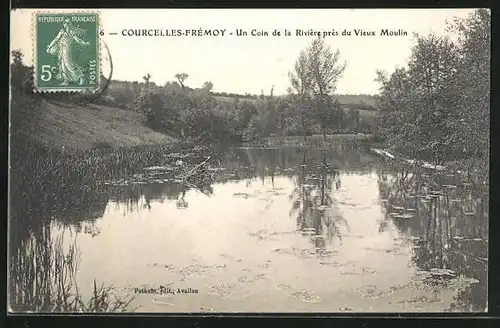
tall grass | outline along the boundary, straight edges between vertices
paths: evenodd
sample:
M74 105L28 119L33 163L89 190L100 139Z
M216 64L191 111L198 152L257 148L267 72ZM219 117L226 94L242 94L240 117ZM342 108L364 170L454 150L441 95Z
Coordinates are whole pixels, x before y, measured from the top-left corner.
M12 173L11 184L13 188L18 186L24 188L23 192L28 192L33 185L39 183L54 185L64 188L83 188L87 190L98 185L102 180L109 179L121 178L140 171L146 166L159 165L166 160L166 155L186 149L196 149L196 144L187 142L165 145L160 144L118 148L106 147L100 144L90 150L66 152L62 150L52 149L17 137L11 146L13 150L11 163L12 167Z
M84 300L77 285L75 275L77 270L78 256L76 241L65 251L63 236L52 238L50 229L51 221L62 211L66 220L72 220L69 212L73 207L85 205L85 200L91 195L98 194L99 185L102 180L123 177L136 172L149 165L157 165L165 160L165 155L188 148L193 149L194 145L187 142L171 145L150 145L139 147L112 148L99 145L88 151L72 152L45 147L15 134L11 139L10 210L9 224L10 230L10 305L11 311L54 312L117 312L129 310L131 299L118 297L112 287L94 283L93 292L89 299Z
M78 270L79 255L76 243L76 235L65 251L64 233L52 239L50 226L48 224L43 226L40 231L32 232L29 238L21 242L20 246L13 252L10 265L9 294L9 310L16 312L121 312L134 310L129 307L134 298L120 296L112 287L102 285L98 286L94 279L93 293L86 301L81 294L76 279L76 274Z

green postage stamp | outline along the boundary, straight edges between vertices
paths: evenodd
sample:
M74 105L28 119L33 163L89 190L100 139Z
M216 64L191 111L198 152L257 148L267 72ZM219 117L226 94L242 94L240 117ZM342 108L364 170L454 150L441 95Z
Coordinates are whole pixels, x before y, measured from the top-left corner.
M98 89L100 84L100 44L99 31L101 30L99 12L80 12L44 13L36 12L34 16L34 81L36 91L41 92L68 91L94 91Z

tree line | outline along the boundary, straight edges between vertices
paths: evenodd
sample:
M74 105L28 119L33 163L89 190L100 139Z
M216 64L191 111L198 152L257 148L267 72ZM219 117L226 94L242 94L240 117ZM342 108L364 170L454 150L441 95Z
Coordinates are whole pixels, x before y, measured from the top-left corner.
M488 9L475 10L466 18L457 19L449 22L446 35L438 36L432 33L425 36L415 35L415 41L407 67L397 69L389 75L382 72L377 72L377 80L381 86L377 101L379 110L376 135L385 140L394 149L413 158L429 160L437 164L465 159L478 159L484 164L489 163L489 122L490 100L490 46L491 38L490 15Z
M343 108L334 95L336 86L345 68L346 63L340 64L340 54L338 50L334 51L319 37L301 52L293 69L289 74L291 87L286 95L278 96L273 95L274 85L267 96L262 89L262 95L219 93L213 91L213 83L208 81L198 88L191 88L188 84L190 76L186 73L176 74L173 80L161 85L154 84L150 72L143 76L141 82L115 81L108 81L102 76L103 85L109 84L107 88L93 103L133 110L141 113L145 124L156 131L184 138L201 138L211 142L252 140L269 136L303 136L318 134L343 133L372 132L372 126L362 119L359 110L375 108L362 102L348 108ZM33 85L32 76L33 68L23 65L23 54L15 49L12 67L13 76L12 82L16 90L24 90L29 94ZM74 100L86 97L85 95L65 95L52 94L44 96L55 100Z
M158 131L192 137L202 137L212 141L232 141L247 140L276 135L308 135L321 132L326 138L326 134L340 131L347 132L359 132L361 119L358 108L344 110L334 96L336 86L345 68L345 63L339 64L339 50L334 51L319 37L302 51L290 76L291 87L287 95L275 97L271 88L270 95L250 96L223 100L217 99L216 94L212 92L213 84L207 81L201 88L191 89L184 84L189 74L183 73L176 75L177 81L168 82L162 86L150 85L134 99L128 99L132 105L133 109L142 113L145 119L145 124Z
M481 158L486 163L489 158L490 46L490 14L488 10L475 10L469 17L448 23L448 33L442 37L432 34L424 36L417 35L407 67L397 69L389 75L378 71L376 80L380 83L380 92L377 98L377 115L375 136L388 144L393 149L412 158L421 158L437 163L466 158ZM341 60L339 50L329 47L322 38L317 38L301 51L289 74L290 86L285 96L266 95L242 97L225 97L213 92L213 85L209 80L198 88L188 87L189 75L185 73L175 74L174 79L160 86L151 81L151 74L146 74L141 82L112 82L109 87L94 103L139 111L146 125L157 131L185 138L199 138L210 142L251 140L269 136L305 136L315 134L327 135L333 133L371 132L370 127L364 126L359 109L370 109L370 105L347 109L340 104L336 88L348 63ZM12 54L11 74L12 82L12 107L28 103L26 99L15 95L32 93L33 68L24 65L22 52L15 50ZM64 96L53 94L44 97L86 97L81 95ZM29 106L35 106L39 100L34 94Z

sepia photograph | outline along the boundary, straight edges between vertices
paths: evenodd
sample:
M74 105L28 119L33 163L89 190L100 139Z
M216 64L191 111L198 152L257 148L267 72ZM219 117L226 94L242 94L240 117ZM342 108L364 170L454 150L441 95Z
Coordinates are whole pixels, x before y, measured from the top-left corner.
M42 9L11 10L7 312L11 313L407 313L488 312L488 284L491 12L487 9Z

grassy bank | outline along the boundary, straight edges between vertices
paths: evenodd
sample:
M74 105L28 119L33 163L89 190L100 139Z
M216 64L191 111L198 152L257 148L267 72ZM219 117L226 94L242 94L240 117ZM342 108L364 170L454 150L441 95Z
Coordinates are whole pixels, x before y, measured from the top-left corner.
M20 95L13 94L11 113L10 145L11 153L11 191L13 196L29 195L36 191L67 189L90 188L100 180L117 178L134 172L148 165L157 165L170 152L189 147L194 147L193 143L181 142L167 135L155 132L143 124L141 115L133 111L89 104L82 105L46 100L40 96Z
M95 147L105 145L111 147L131 147L145 145L171 144L177 140L169 136L156 132L144 125L140 114L129 110L90 104L82 105L38 99L37 106L33 110L29 99L18 98L11 111L12 125L11 131L19 137L32 140L38 144L51 148L69 151L77 151L90 150Z
M146 166L164 165L175 159L169 157L171 153L191 151L202 154L205 147L196 146L194 142L187 141L165 144L147 144L139 146L124 146L120 147L104 146L95 147L87 150L74 150L69 152L47 147L28 139L17 139L12 143L16 145L12 153L12 165L11 188L14 196L20 193L24 194L33 192L37 189L53 190L66 189L64 190L82 189L87 190L95 187L105 180L124 178L142 171ZM30 161L24 160L28 154Z
M99 183L104 180L124 177L141 170L146 166L159 165L169 159L166 155L176 152L199 150L194 141L181 141L155 132L141 124L141 117L136 113L122 109L88 105L84 106L52 102L27 97L14 98L11 112L10 165L9 241L10 245L10 309L14 311L82 312L111 312L131 310L129 298L116 298L112 287L95 284L92 295L83 297L79 292L72 270L76 265L77 259L62 251L58 243L54 243L50 234L50 225L56 217L72 223L74 211L87 210L86 216L91 211L89 199L99 198Z

